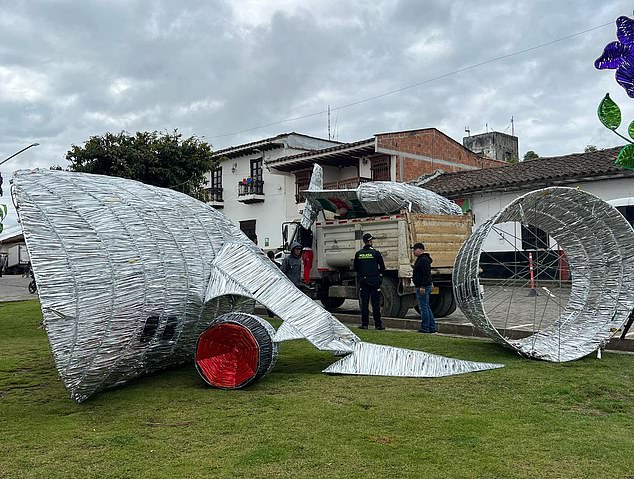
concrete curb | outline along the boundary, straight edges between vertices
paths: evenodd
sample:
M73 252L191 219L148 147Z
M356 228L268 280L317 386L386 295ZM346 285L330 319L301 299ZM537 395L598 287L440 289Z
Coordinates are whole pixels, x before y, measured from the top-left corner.
M490 339L479 330L469 323L458 322L444 319L436 320L439 333L444 334L466 337ZM394 329L416 331L419 329L420 322L418 320L394 318L382 318L385 327ZM615 337L610 340L605 349L611 351L634 352L634 340L630 339L619 339L619 333L615 333ZM360 325L360 316L356 314L345 314L334 312L335 317L343 323L347 325ZM523 330L507 330L507 336L512 339L518 339L529 336L531 332ZM266 312L264 309L256 308L256 313L266 316Z

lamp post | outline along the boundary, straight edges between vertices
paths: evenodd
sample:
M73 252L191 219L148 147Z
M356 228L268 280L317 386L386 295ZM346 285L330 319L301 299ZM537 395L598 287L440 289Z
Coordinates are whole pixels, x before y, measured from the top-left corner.
M6 162L19 154L32 147L39 146L39 143L34 143L22 149L0 162L0 166ZM2 186L3 180L1 172L0 173L0 196L4 195L3 194ZM0 222L0 232L1 230L1 220ZM2 216L0 216L0 221L2 218Z
M34 143L18 151L4 160L0 162L0 165L4 164L6 162L12 158L23 152L32 147L39 146L39 143Z

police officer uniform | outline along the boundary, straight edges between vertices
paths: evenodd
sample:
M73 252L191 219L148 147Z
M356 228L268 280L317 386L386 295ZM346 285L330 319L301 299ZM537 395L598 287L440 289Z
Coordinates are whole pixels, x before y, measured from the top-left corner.
M383 274L385 270L384 262L381 253L372 247L372 240L375 238L369 233L365 233L362 238L364 243L363 248L355 253L353 267L357 274L357 281L359 288L359 295L361 302L361 328L367 330L369 322L369 301L372 300L373 314L375 329L384 330L381 319L380 306L380 288Z

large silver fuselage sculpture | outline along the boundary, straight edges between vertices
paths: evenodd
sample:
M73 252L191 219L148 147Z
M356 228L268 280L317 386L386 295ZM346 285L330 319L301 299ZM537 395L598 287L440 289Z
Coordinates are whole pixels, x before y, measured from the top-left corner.
M82 401L98 391L121 384L137 376L173 365L193 360L197 338L217 317L232 311L251 312L256 301L276 313L284 322L273 339L279 341L304 337L319 349L348 354L325 372L353 374L375 374L418 377L441 376L501 367L501 365L457 360L420 352L363 343L354 333L296 288L240 230L223 215L209 206L181 193L119 178L61 171L34 170L15 172L13 192L38 286L44 324L59 374L74 401Z
M525 356L556 362L568 361L580 358L604 346L627 319L634 306L634 232L623 216L614 208L594 195L573 188L551 187L530 192L513 201L495 216L480 226L463 245L455 261L453 276L454 292L458 305L468 319L491 338L514 349ZM548 233L558 244L565 253L572 278L569 300L554 323L526 338L514 340L506 337L497 330L486 312L479 276L483 242L495 226L506 222L515 222L536 227Z

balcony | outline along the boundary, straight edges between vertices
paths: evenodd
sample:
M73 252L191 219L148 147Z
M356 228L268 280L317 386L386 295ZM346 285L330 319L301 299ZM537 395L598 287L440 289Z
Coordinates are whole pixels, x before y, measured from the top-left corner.
M262 202L264 201L263 180L252 180L249 177L245 180L238 182L238 201L247 204Z
M223 192L223 188L203 188L202 191L203 197L203 201L213 207L218 209L224 207Z

